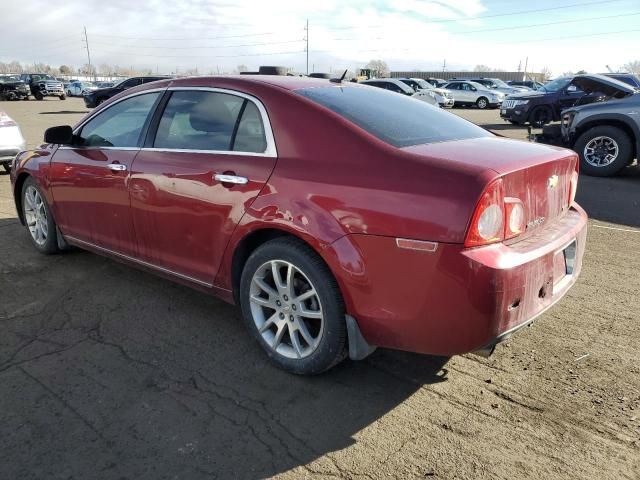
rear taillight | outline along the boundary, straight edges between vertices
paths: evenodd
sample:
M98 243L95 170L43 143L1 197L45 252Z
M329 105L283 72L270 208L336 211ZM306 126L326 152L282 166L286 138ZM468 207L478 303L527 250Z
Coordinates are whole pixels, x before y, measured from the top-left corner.
M521 200L513 197L505 197L502 179L497 179L486 188L477 205L464 243L465 247L473 247L485 245L513 238L523 233L526 227L525 210Z
M510 197L506 197L504 201L505 209L505 231L504 235L505 239L509 239L521 234L525 228L525 213L522 201L516 198Z
M476 207L465 241L465 247L471 247L484 245L500 241L504 239L504 192L502 180L498 179L489 185L481 197Z
M569 207L574 203L577 191L578 181L579 175L577 171L574 171L571 176L570 183L568 203Z

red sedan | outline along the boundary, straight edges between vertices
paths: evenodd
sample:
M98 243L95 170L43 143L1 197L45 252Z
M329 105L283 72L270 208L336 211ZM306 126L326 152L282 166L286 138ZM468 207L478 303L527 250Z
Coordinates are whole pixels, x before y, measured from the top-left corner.
M248 329L277 365L294 373L311 374L324 371L348 356L360 360L377 346L446 356L474 351L489 355L495 345L548 309L568 291L580 273L586 237L586 214L574 201L577 185L578 157L572 151L500 138L454 115L405 96L361 85L291 77L241 76L165 80L129 89L94 110L74 127L54 127L46 131L44 146L17 156L11 176L18 213L36 249L51 254L72 245L111 257L204 290L240 306Z

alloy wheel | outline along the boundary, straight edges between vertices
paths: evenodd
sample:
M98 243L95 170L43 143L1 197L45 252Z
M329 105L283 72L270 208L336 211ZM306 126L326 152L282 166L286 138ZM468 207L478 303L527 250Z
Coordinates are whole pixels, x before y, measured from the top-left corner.
M32 186L28 186L25 191L24 198L24 210L25 218L30 234L37 245L42 246L46 243L48 235L48 222L46 208L43 200L40 194L36 188Z
M603 167L609 165L615 161L619 153L619 148L617 143L613 138L606 136L599 136L590 140L586 145L583 152L584 159L589 164L595 167Z
M266 344L275 352L287 358L298 359L308 357L318 348L324 332L324 315L319 295L308 277L297 267L289 262L281 260L271 260L260 266L252 276L250 291L250 305L252 317L255 325Z

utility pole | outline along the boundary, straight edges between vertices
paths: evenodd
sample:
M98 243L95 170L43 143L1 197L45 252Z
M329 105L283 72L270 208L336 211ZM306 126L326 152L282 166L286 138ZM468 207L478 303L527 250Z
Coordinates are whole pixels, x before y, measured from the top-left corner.
M525 60L524 75L524 80L526 80L527 71L528 65L528 55Z
M445 72L446 70L446 59L443 60L442 72Z
M87 51L89 70L90 73L92 69L91 66L91 61L89 45L86 26L84 26L84 39L85 47ZM94 76L94 81L95 79L95 74Z
M305 37L306 43L306 73L308 76L309 72L309 21L307 18L305 29L306 33Z

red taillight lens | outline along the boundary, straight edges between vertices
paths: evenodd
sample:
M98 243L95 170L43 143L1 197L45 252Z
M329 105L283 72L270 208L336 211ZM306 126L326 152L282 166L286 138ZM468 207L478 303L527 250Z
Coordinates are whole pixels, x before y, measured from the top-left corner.
M522 201L516 198L508 197L504 199L505 211L505 219L504 238L507 239L512 238L522 233L525 229L525 213Z
M570 181L569 195L568 204L570 208L573 203L574 203L577 191L578 181L579 175L577 171L573 171Z
M502 179L498 179L489 185L481 197L476 207L464 244L467 247L471 247L489 244L500 241L504 239L504 192Z

